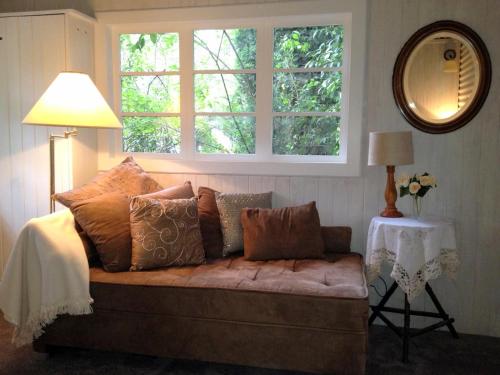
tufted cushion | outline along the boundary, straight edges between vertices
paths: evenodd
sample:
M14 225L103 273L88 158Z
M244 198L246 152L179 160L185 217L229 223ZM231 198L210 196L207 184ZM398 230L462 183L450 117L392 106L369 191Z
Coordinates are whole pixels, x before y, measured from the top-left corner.
M209 319L282 324L361 331L364 329L362 316L367 313L366 299L368 295L363 270L362 256L353 253L342 255L329 255L329 260L304 260L246 261L241 257L208 260L207 264L196 266L172 268L133 273L107 273L99 268L91 268L90 280L95 309L116 310Z

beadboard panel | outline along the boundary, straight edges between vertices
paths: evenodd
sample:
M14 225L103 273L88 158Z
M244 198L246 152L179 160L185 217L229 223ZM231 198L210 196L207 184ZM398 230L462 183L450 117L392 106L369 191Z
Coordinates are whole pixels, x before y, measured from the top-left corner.
M25 222L31 218L48 213L49 207L49 159L48 138L50 129L45 127L24 126L20 123L37 98L64 67L64 34L59 31L64 29L64 15L54 15L43 17L18 17L0 18L3 45L0 49L5 56L0 59L0 71L2 75L1 95L0 100L2 108L0 126L2 177L0 188L2 203L0 209L0 272L4 267L16 236ZM60 188L66 187L64 173L60 173L57 183ZM47 44L54 48L48 51Z
M66 14L61 13L48 15L0 17L0 168L2 175L0 182L0 260L0 278L15 240L25 221L49 213L49 146L48 141L50 133L61 134L64 129L53 127L22 125L21 121L58 73L64 70L77 68L82 71L93 72L93 54L81 54L75 59L76 48L67 51L66 47L88 23L84 25L77 19L72 19ZM57 140L55 147L55 177L56 191L64 191L84 182L95 175L97 169L96 130L83 129L78 140ZM73 165L73 158L80 160L83 167L79 164ZM93 37L90 33L90 47L86 50L92 49ZM68 27L73 27L73 32L64 33ZM85 35L89 35L90 30Z
M483 108L470 124L457 131L442 135L430 135L414 129L404 120L396 108L392 94L391 81L393 64L403 44L419 28L438 19L454 19L467 24L478 32L488 47L494 67L500 63L500 52L496 22L500 17L500 8L495 0L469 1L465 0L419 1L378 0L369 3L369 16L367 52L367 75L364 104L363 161L367 156L368 132L373 131L391 131L412 130L414 140L415 164L397 168L396 174L428 171L438 177L438 188L428 194L424 201L424 213L450 217L455 220L458 248L461 264L456 280L443 277L431 283L446 310L456 319L456 326L459 332L500 336L500 300L498 271L500 267L500 201L499 196L500 176L499 172L500 146L499 71L494 68L491 90ZM353 227L352 249L364 254L368 228L371 218L379 213L384 206L385 168L364 166L361 178L261 176L244 176L156 174L156 178L165 185L191 180L195 189L201 185L227 192L253 192L274 191L273 204L277 207L299 204L316 199L322 223L326 225L348 225ZM412 308L434 311L434 307L428 298L421 295L412 304ZM396 307L403 307L403 294L399 288L389 305ZM410 199L400 199L396 204L404 213L411 214ZM431 318L413 317L411 322L420 327L435 322ZM370 292L371 303L376 303L380 299L371 287ZM390 268L385 268L383 277L390 283ZM375 281L378 290L384 292L383 282ZM401 316L392 315L391 319L401 324Z

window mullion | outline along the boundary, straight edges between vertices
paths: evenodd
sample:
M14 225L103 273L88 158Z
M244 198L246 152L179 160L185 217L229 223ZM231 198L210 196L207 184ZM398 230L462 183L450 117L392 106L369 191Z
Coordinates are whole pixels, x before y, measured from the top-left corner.
M184 29L179 32L180 84L180 108L181 130L181 156L185 159L193 159L194 155L194 87L193 64L193 33L192 29Z
M256 157L260 160L269 160L272 155L272 89L273 91L272 78L273 74L272 67L272 27L266 22L261 22L257 28L256 66L257 73L256 82Z

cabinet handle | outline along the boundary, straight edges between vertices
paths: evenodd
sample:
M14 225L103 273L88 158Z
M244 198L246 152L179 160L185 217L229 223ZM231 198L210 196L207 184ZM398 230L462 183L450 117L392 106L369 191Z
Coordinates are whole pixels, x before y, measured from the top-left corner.
M0 36L0 41L3 40L3 37Z

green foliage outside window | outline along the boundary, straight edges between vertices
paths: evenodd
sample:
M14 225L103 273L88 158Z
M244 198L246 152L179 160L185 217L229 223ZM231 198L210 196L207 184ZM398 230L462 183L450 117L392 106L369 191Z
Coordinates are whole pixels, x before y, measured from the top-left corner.
M281 70L273 74L273 153L288 155L339 155L339 115L342 91L342 73L327 68L341 68L343 57L343 26L318 26L312 27L278 28L274 31L273 67ZM254 70L256 66L256 29L228 29L224 30L198 30L193 33L194 49L194 110L202 113L194 117L196 150L203 153L255 154L255 139L256 119L254 114L256 103L256 73L250 72L224 73L225 70ZM122 82L122 112L179 112L180 93L179 76L179 48L178 33L161 34L122 34L120 38ZM180 117L131 116L124 118L124 151L177 153L180 147ZM129 76L126 72L157 72L161 71L174 72L169 75L153 75ZM314 72L292 72L290 68L314 68ZM307 112L308 116L290 116L294 112ZM210 115L211 112L219 112L224 115ZM315 116L314 112L322 112L322 116ZM328 116L324 112L337 112Z

